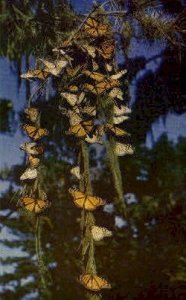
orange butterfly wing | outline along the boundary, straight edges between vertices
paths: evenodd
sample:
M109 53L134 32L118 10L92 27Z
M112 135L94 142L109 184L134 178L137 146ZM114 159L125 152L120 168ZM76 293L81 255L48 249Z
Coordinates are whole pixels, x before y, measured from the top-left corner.
M126 132L126 131L118 127L113 126L115 125L110 124L106 124L106 129L107 129L111 132L115 134L115 135L119 137L120 136L130 135Z
M97 38L95 37L100 37L106 35L109 31L110 28L109 25L105 24L103 24L94 19L95 18L89 17L86 21L84 25L84 29L86 33L90 35L92 37Z
M97 48L98 51L101 56L106 59L110 59L112 58L114 54L115 46L114 40L107 40L103 42L100 48Z
M102 198L91 196L89 196L77 190L71 189L69 189L70 194L72 195L73 199L74 202L77 207L82 208L86 210L92 211L96 209L96 208L105 204L105 202Z
M40 160L39 158L34 157L31 155L29 155L28 158L29 163L32 168L37 168L39 166Z
M87 289L93 291L100 291L102 289L110 289L111 287L111 285L103 278L96 275L88 274L81 275L79 280L82 285Z
M41 128L37 128L34 126L30 126L32 125L25 124L24 126L23 124L23 129L27 134L29 137L36 141L37 140L38 140L47 135L48 135L48 131L45 129Z
M26 196L21 198L21 203L23 207L27 210L31 212L38 213L39 213L44 210L44 209L48 207L49 203L48 201L40 199L36 199L29 197Z

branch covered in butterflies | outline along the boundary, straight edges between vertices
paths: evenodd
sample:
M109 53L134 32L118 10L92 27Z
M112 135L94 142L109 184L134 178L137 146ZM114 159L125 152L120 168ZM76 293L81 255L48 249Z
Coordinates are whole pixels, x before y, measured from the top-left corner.
M121 123L124 128L125 122L129 117L131 110L127 105L123 105L124 99L122 90L120 80L125 74L127 70L122 70L116 73L116 68L115 57L116 47L112 28L105 15L98 14L103 4L94 8L81 24L77 30L67 41L63 41L60 47L52 49L55 56L57 53L57 59L51 58L50 60L40 59L43 66L42 69L31 70L21 76L23 78L33 80L39 80L44 82L50 77L56 78L57 86L61 96L59 108L62 114L66 116L66 121L68 121L68 129L65 133L73 136L76 144L80 146L80 151L79 165L75 166L71 169L71 174L75 176L79 184L79 189L73 187L69 188L69 192L76 207L81 208L82 252L82 260L83 266L82 273L79 278L79 282L88 290L92 292L98 292L104 289L110 289L111 285L103 278L97 275L95 251L96 243L106 237L112 236L112 232L105 227L97 226L94 212L105 205L106 201L100 197L93 195L90 178L89 157L89 144L103 144L106 139L112 149L112 156L108 157L118 164L112 164L111 170L117 195L116 208L119 201L123 206L123 193L120 170L117 156L133 154L134 150L130 143L126 143L125 138L130 135L124 129L119 127ZM31 124L25 124L23 128L27 134L34 142L24 145L24 150L31 155L35 155L35 160L43 151L42 146L38 145L36 141L48 134L47 130L40 127L37 118L39 113L35 107L29 107L25 112L28 116L29 120ZM34 198L29 195L22 198L22 203L26 209L37 214L42 212L50 204L39 190L39 198ZM34 180L38 175L37 167L33 165L24 175L25 179ZM34 193L37 191L38 181L35 181ZM111 139L116 139L113 143L111 143ZM38 159L34 162L39 164ZM124 139L124 143L120 142Z
M41 286L41 290L43 294L50 293L48 289L47 284L49 283L48 278L48 273L47 268L44 263L41 246L41 218L40 214L51 204L47 199L47 196L45 192L42 187L41 177L41 166L40 168L41 160L41 156L44 151L44 147L42 144L38 144L38 141L45 136L48 135L48 130L40 127L40 114L39 110L35 107L30 107L29 103L29 107L24 110L27 119L26 123L22 127L31 141L23 143L20 147L21 150L24 150L27 156L27 167L23 173L20 177L20 179L24 184L21 193L21 197L18 202L17 205L26 212L32 215L35 220L36 225L35 228L35 238L36 252L38 260L38 268L40 276Z

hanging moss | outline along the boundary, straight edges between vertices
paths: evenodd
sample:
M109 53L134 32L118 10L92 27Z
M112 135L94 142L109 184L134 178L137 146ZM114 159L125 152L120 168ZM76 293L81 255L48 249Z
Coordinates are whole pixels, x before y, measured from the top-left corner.
M124 200L124 194L123 190L121 173L119 164L118 157L114 154L115 141L111 136L108 141L106 141L107 156L109 164L110 169L112 174L114 185L115 191L116 189L116 194L117 194L114 200L115 205L116 207L116 211L125 216L126 216L126 206Z

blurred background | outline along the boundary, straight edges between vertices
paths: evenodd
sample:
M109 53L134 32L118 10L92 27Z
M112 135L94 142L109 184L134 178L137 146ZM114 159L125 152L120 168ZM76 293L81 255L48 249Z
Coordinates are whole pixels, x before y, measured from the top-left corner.
M124 26L120 42L121 48L118 52L118 63L129 71L124 83L126 96L132 109L131 119L128 125L136 150L134 155L119 158L124 190L124 197L127 204L127 218L122 217L113 209L112 200L114 192L104 146L90 146L92 181L95 193L109 201L102 212L95 213L98 223L114 231L114 237L99 243L96 247L97 266L99 273L109 279L113 287L110 291L104 292L103 299L147 300L152 299L183 300L186 296L186 212L185 207L186 193L185 189L186 115L185 110L186 88L185 59L186 53L184 45L185 31L185 1L176 0L142 1L118 1L121 9L128 10L129 14L123 21ZM85 14L92 8L93 1L39 0L32 1L24 0L9 1L1 0L0 27L0 190L0 300L17 299L23 300L40 299L85 299L84 290L75 280L79 275L79 256L78 249L80 241L80 212L73 204L67 191L76 181L70 173L71 166L78 162L74 138L62 135L63 121L58 109L58 96L55 89L55 83L51 79L42 91L34 100L39 108L43 111L42 123L51 133L45 140L46 151L43 161L43 180L48 197L52 202L52 206L42 218L42 246L44 261L49 270L47 294L39 294L39 279L37 261L35 253L34 224L35 220L32 216L18 212L16 206L21 186L19 178L25 168L25 153L19 149L19 145L27 140L20 127L24 119L23 112L27 105L27 100L36 90L37 84L20 79L20 74L34 67L36 58L49 56L56 42L69 36ZM169 24L169 20L174 20L179 32L174 33Z

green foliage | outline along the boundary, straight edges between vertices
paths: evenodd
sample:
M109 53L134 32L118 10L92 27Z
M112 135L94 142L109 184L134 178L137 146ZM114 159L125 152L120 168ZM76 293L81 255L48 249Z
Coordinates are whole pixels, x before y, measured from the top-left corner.
M13 131L12 130L12 128L10 128L10 124L13 125L14 119L13 106L11 101L10 100L0 99L0 132L4 133Z
M178 10L177 15L175 14L176 10L168 10L170 3L166 8L165 1L160 1L155 0L151 1L129 1L128 10L127 8L126 14L128 17L122 24L121 28L122 48L127 57L134 38L139 41L141 40L147 44L154 42L158 40L163 43L167 43L167 42L175 47L175 46L179 47L184 46L184 39L182 35L184 32L185 27L184 18L184 13L180 13L180 16L178 13L182 11L181 8L181 3L179 6L179 3L175 4L175 8L180 6L180 10ZM126 9L124 2L123 4L124 9Z
M50 52L59 39L63 38L71 33L76 19L74 14L67 3L63 0L59 1L32 1L22 0L13 4L11 2L2 0L0 4L1 13L0 14L0 24L1 28L0 35L1 45L0 50L0 54L6 56L10 59L20 61L23 54L29 55L31 54L41 56Z

